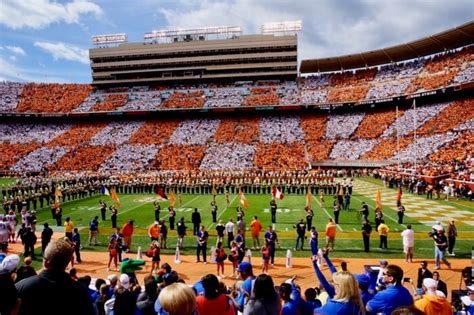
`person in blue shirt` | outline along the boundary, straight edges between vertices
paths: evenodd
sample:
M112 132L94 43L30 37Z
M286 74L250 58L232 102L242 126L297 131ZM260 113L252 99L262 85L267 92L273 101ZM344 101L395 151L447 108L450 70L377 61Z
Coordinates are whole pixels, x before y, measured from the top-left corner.
M200 262L200 254L202 251L203 261L205 265L206 263L206 257L207 247L208 233L203 225L202 224L199 231L197 234L197 243L196 258L196 262Z
M371 314L375 314L380 313L389 314L398 307L403 306L409 306L413 305L413 299L409 291L402 285L403 271L398 265L388 265L383 274L383 280L387 285L386 289L377 293L366 305L366 310Z
M267 241L270 247L270 262L272 265L273 267L274 262L275 252L275 248L276 242L278 239L276 232L274 231L273 230L272 226L270 225L264 236L265 240Z
M324 275L319 268L317 262L317 256L313 256L313 266L320 283L324 287L330 298L325 305L314 310L314 314L329 314L327 315L338 314L342 315L349 314L365 314L365 310L363 304L358 287L358 284L355 278L350 272L344 271L337 272L336 269L329 258L326 253L324 257L333 277L334 286L330 285Z
M296 315L299 313L296 301L291 298L292 293L293 291L293 287L291 284L287 283L282 283L279 288L279 292L280 298L282 301L282 306L281 310L280 315Z
M318 255L318 233L316 230L315 226L313 226L311 227L310 236L310 246L313 257L314 256Z
M286 281L286 282L291 284L292 288L291 298L296 302L298 311L300 315L313 315L313 310L321 306L322 304L320 300L316 299L317 294L315 288L309 288L305 291L304 296L305 294L305 300L301 296L300 288L295 284L295 280L296 276L294 277Z
M363 274L356 274L354 275L358 283L360 293L364 307L366 306L367 302L371 300L374 296L374 294L369 291L370 282L370 278L367 275Z

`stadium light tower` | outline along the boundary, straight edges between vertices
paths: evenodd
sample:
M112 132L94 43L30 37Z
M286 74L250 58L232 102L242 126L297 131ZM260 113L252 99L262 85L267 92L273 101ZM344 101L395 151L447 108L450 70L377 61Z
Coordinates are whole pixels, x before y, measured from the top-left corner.
M266 23L261 26L261 33L264 34L271 34L282 33L286 34L290 33L291 34L295 34L300 31L301 31L302 27L302 21L300 20L295 20L297 21L292 21L276 22Z
M127 34L123 33L116 33L118 34L98 35L92 36L92 44L97 46L98 47L102 46L102 45L107 47L111 46L115 46L121 43L125 43L129 40Z

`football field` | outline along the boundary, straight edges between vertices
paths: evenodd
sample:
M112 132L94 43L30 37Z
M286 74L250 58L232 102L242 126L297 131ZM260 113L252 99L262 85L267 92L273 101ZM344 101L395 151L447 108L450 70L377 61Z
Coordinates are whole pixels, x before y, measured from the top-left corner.
M335 252L331 255L336 257L381 258L403 258L402 245L400 235L406 224L411 224L416 233L415 254L417 258L433 258L433 242L427 235L435 221L440 220L445 226L450 218L455 218L459 234L455 248L456 258L470 258L474 239L474 211L472 202L462 201L426 200L425 196L420 196L404 193L402 199L407 210L403 225L397 223L397 214L395 209L396 191L383 187L382 182L371 178L356 179L349 211L341 211L337 230ZM112 232L109 211L106 221L100 222L100 246L89 247L87 243L88 223L96 214L100 219L99 199L104 199L108 206L114 204L110 197L97 195L83 200L68 201L63 204L63 221L68 215L80 229L84 250L105 251L108 237ZM121 206L118 212L118 225L122 226L129 218L135 220L135 231L132 248L136 250L137 246L148 247L147 227L154 221L154 209L153 202L158 199L157 195L143 194L119 194ZM293 249L297 231L292 227L301 219L305 219L306 195L285 194L284 199L278 201L277 220L275 226L281 245L276 255L285 255L287 249ZM191 213L198 207L203 222L210 234L209 246L215 244L215 225L212 221L211 210L212 195L182 194L182 204L176 201L176 221L184 217L188 230L183 254L194 254L196 241L192 234ZM369 217L373 225L375 198L375 194L378 189L381 193L385 223L390 227L387 250L378 249L379 237L377 232L373 232L371 238L371 253L364 253L363 248L359 210L363 201L367 202L371 210ZM265 229L271 222L269 207L271 194L246 194L250 207L244 210L247 229L254 214L258 217ZM320 234L319 239L320 246L324 244L324 230L329 217L333 215L333 196L327 195L323 206L319 201L319 196L312 196L312 207L314 211L313 224ZM218 219L226 223L230 217L236 219L236 208L239 204L239 195L229 194L230 205L226 208L225 195L217 195ZM38 230L42 229L41 223L47 222L57 231L63 231L63 227L56 227L56 222L51 217L50 208L38 210ZM170 231L168 235L168 249L162 249L163 254L172 254L176 245L176 231ZM160 218L166 220L168 227L168 201L162 201ZM309 251L293 251L294 256L302 257L311 255ZM247 231L247 245L251 245L250 231ZM305 243L305 249L310 247Z

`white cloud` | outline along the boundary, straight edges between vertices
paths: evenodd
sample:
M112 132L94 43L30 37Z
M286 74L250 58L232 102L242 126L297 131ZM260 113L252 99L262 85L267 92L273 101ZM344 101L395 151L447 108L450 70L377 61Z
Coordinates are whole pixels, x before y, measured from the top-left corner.
M25 69L17 66L12 62L0 56L0 81L9 81L32 82L57 83L62 83L71 82L71 79L66 79L58 75L49 73L32 71L31 69Z
M10 58L10 61L11 59L14 63L17 59L16 58L16 56L12 55L8 57Z
M288 1L284 0L238 0L223 2L204 0L198 2L187 0L176 0L173 9L159 9L167 22L166 29L187 28L207 26L232 25L242 26L245 35L260 33L260 26L267 22L293 20L303 20L303 31L298 35L299 44L298 53L300 59L318 58L356 53L404 43L451 28L472 20L472 0L441 0L431 1L419 0L377 1L369 0L353 1L313 0L309 1L299 0Z
M103 11L98 5L88 0L76 0L63 4L46 0L2 0L0 12L0 24L3 24L12 29L30 28L41 29L46 27L53 23L59 23L64 22L68 24L74 24L79 23L81 15L92 14L96 16L102 15Z
M67 44L60 42L53 43L49 42L35 42L33 45L40 48L52 55L55 60L63 59L66 60L79 62L83 64L89 64L89 58L87 49L83 49L73 45Z
M25 56L26 54L24 50L20 47L14 46L6 46L6 48L15 54Z

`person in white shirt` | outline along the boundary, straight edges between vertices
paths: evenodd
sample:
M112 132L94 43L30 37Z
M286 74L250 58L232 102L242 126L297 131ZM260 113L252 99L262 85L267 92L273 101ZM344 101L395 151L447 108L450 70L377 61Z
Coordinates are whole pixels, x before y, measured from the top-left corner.
M405 255L405 261L408 262L412 263L413 256L414 240L414 231L410 228L412 228L411 224L408 224L407 227L401 234L403 242L404 251Z
M225 229L225 233L227 234L228 240L228 247L231 248L231 244L234 239L234 235L235 225L232 218L231 217L227 223L226 222Z

